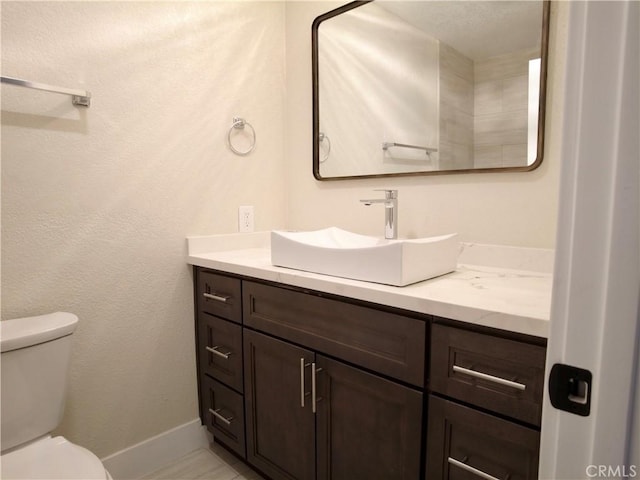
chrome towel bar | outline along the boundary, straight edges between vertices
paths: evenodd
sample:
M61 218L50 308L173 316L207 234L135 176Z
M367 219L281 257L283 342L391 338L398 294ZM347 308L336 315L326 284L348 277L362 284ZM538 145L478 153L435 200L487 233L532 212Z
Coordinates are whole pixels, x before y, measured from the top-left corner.
M0 79L1 83L6 83L12 85L57 93L68 95L72 96L72 101L73 105L90 107L90 103L91 93L88 91L55 86L11 77L1 76Z
M392 142L382 142L382 150L387 150L391 147L398 147L424 150L427 155L431 153L437 152L438 150L437 148L420 146L407 144Z

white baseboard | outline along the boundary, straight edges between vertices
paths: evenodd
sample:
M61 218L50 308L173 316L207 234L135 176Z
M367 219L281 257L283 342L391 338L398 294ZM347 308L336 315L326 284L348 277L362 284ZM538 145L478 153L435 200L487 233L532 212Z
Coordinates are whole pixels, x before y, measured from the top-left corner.
M103 464L114 480L129 480L138 479L163 467L185 455L200 448L208 448L210 440L205 428L201 425L200 418L157 435L102 459Z

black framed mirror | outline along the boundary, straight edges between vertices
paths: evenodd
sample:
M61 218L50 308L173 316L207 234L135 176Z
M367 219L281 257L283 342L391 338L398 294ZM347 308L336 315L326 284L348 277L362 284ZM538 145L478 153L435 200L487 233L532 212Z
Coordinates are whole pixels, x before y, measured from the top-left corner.
M532 1L436 1L398 1L370 0L352 2L317 17L312 24L313 136L313 174L317 180L331 180L393 176L528 171L539 167L543 155L550 2L546 0Z

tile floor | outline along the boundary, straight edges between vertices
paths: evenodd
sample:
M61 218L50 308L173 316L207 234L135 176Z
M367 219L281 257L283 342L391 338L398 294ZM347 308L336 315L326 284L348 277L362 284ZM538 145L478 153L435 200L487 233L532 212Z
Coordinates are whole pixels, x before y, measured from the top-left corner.
M222 447L216 444L212 444L210 449L200 449L193 452L165 467L143 477L143 480L192 480L196 479L209 480L263 480L265 479Z

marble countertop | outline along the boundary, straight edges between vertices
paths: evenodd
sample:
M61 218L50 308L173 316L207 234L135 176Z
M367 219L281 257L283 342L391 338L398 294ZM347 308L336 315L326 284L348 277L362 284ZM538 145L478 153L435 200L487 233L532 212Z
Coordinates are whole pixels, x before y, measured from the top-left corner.
M259 232L255 234L237 234L188 238L188 263L194 265L366 301L470 323L544 338L548 337L552 284L553 250L463 244L457 271L432 279L403 287L397 287L322 275L275 266L271 265L268 232Z

